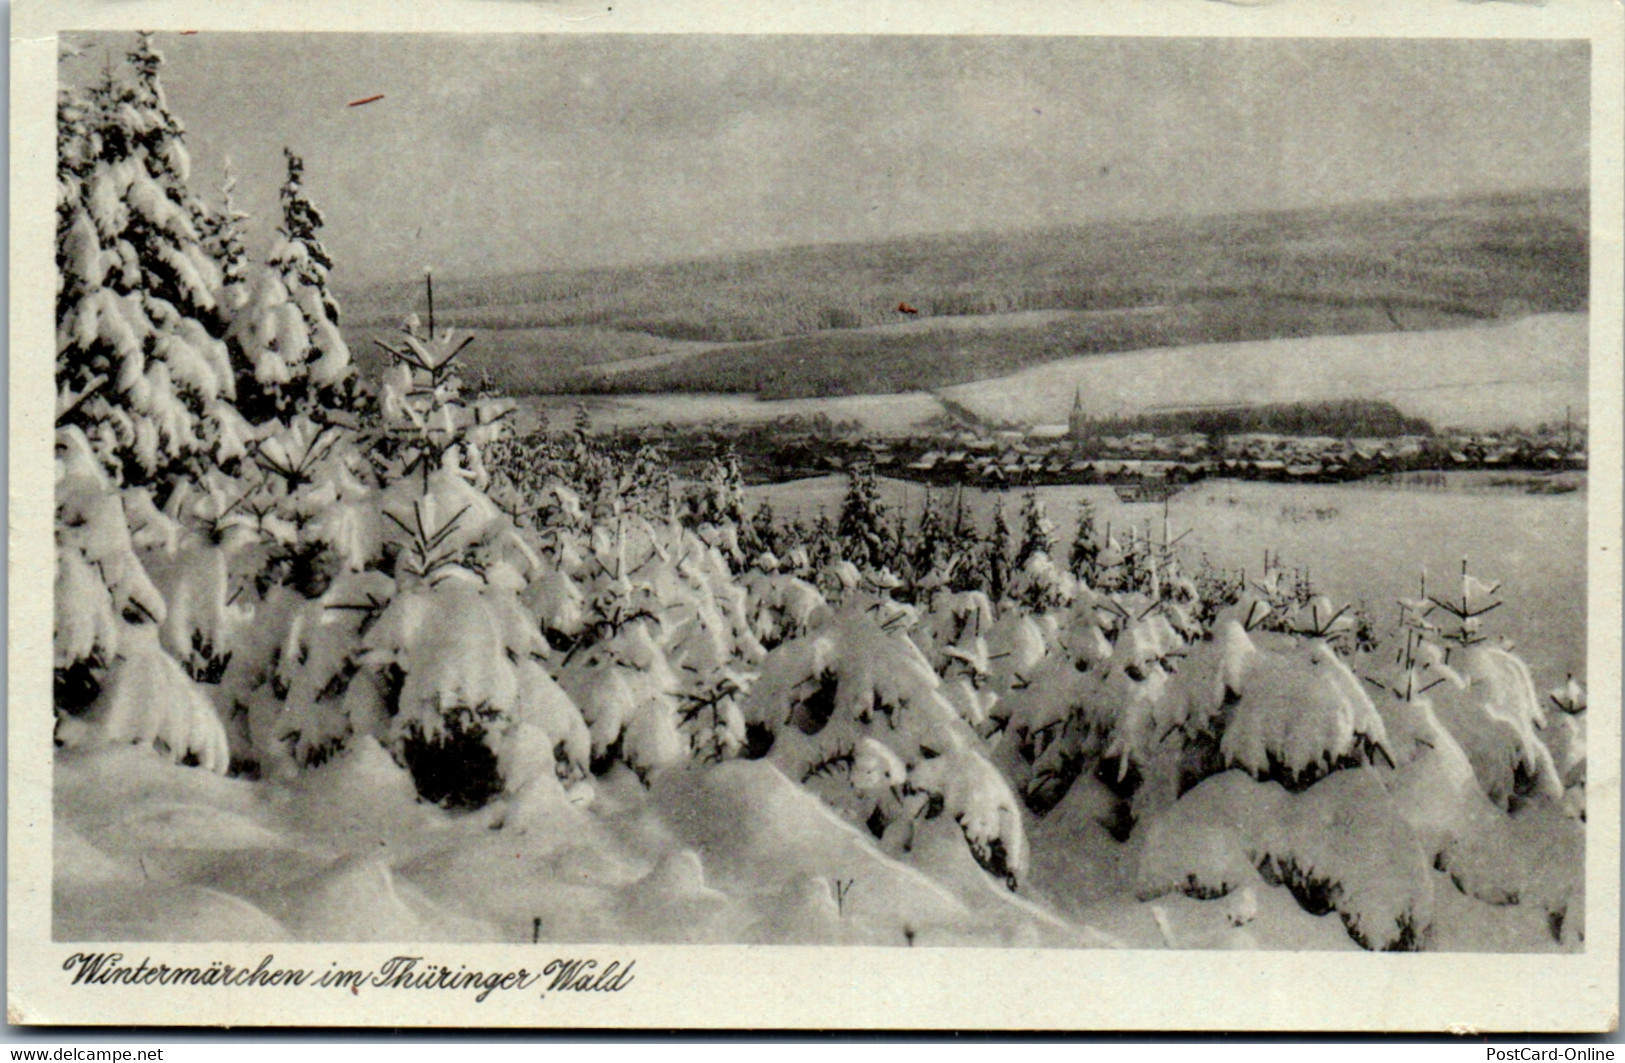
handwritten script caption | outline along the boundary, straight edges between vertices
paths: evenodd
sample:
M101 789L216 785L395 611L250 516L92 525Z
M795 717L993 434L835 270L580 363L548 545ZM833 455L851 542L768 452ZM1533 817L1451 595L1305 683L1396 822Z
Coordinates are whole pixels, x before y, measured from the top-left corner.
M71 985L251 988L307 988L347 990L358 997L363 990L448 990L475 993L474 1000L481 1004L496 992L537 990L538 999L552 992L619 992L633 983L635 961L553 958L535 971L522 967L506 970L471 970L467 965L432 962L423 956L397 955L370 969L345 968L333 960L327 970L278 966L273 954L266 954L255 963L239 965L216 959L203 964L170 964L145 956L133 964L120 952L74 952L62 963L62 970L71 974Z

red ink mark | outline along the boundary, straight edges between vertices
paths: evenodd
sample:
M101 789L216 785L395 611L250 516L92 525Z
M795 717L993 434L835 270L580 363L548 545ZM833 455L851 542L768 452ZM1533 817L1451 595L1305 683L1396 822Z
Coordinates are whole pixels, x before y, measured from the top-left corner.
M374 95L355 100L346 105L349 107L355 107L365 105L385 98L383 93Z
M359 996L359 992L358 987L352 985L351 987L352 995Z
M897 307L897 312L913 315L918 314L918 310L905 302L900 302Z
M187 31L180 31L179 35L185 36L190 35L195 35L200 31L192 30Z

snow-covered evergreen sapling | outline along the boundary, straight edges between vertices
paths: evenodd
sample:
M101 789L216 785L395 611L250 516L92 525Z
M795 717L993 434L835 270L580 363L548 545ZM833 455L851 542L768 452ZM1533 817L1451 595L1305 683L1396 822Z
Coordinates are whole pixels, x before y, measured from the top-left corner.
M877 570L890 567L894 560L895 545L888 522L887 506L880 499L878 478L871 462L864 461L856 464L849 470L847 490L835 528L840 543L841 557L864 570Z
M1010 534L1004 511L1003 496L996 497L990 528L984 543L981 568L987 592L994 602L1002 601L1010 589L1011 564L1010 559Z
M702 539L718 548L729 563L731 572L742 571L746 561L745 540L749 538L750 529L745 517L744 484L736 453L731 448L707 461L698 485L689 492L683 523L696 530Z
M223 773L228 765L228 738L210 699L160 643L160 626L166 621L166 604L136 553L125 503L131 496L114 488L85 434L75 426L59 431L56 492L57 551L56 606L53 652L58 744L73 747L127 743L151 747L175 759Z
M1472 575L1463 559L1459 598L1429 592L1427 572L1422 572L1418 596L1400 601L1405 638L1388 672L1366 680L1398 701L1409 704L1422 702L1465 751L1481 788L1493 803L1509 809L1529 799L1561 799L1565 780L1542 736L1548 714L1536 691L1527 665L1510 650L1490 642L1480 619L1500 606L1497 584L1486 584Z
M1092 501L1086 498L1079 501L1076 529L1068 557L1068 569L1077 578L1085 581L1091 585L1098 583L1096 564L1102 546Z
M912 541L905 543L901 553L909 575L915 601L928 602L932 594L946 586L949 578L948 567L951 555L948 537L947 517L937 496L927 489L919 521L916 526Z
M1014 561L1014 568L1020 571L1035 554L1053 555L1055 542L1055 528L1047 513L1047 508L1039 497L1036 490L1029 490L1023 497L1020 515L1022 526L1021 536Z
M688 495L687 522L694 527L709 524L716 526L730 525L742 529L746 523L743 479L736 453L731 447L706 461L698 482Z
M777 555L786 539L785 531L779 527L775 513L771 504L764 500L754 507L744 531L742 544L750 558L755 559L771 556L777 561Z
M1027 867L1026 840L1014 794L982 752L980 740L941 696L933 669L902 630L887 630L874 600L859 593L828 624L805 636L782 644L770 653L743 706L751 754L768 756L790 779L806 784L853 822L864 824L884 848L900 855L929 850L940 854L944 824L955 828L955 846L996 878L1014 887Z
M285 148L286 179L280 193L282 216L268 259L253 275L247 294L236 311L229 335L238 375L238 406L251 421L288 420L298 414L346 408L354 402L355 376L349 351L339 331L339 308L327 284L332 261L318 235L324 219L304 190L304 159Z
M246 297L246 287L250 266L246 244L247 238L245 223L252 217L238 208L235 197L237 179L228 156L224 164L222 182L218 190L220 197L219 207L204 217L200 234L204 248L220 267L225 312L231 314L240 308L242 299Z

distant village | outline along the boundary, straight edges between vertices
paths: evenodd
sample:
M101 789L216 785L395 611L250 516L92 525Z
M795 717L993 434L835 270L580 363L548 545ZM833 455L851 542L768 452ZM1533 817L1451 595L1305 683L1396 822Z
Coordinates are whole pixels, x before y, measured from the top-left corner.
M1565 449L1559 439L1491 434L1344 439L1255 434L1214 438L1197 432L1164 437L1145 433L1080 441L1035 430L1026 433L1003 431L987 435L961 432L918 441L876 440L829 448L817 461L771 462L771 469L779 475L794 467L806 473L843 470L856 462L871 462L882 475L930 483L964 483L991 487L1066 484L1190 483L1209 477L1296 482L1340 482L1390 474L1473 469L1544 471L1583 469L1587 461L1584 449Z
M737 456L747 482L774 482L843 471L859 464L871 464L880 475L930 484L967 484L994 488L1068 484L1107 484L1150 489L1188 484L1210 477L1286 482L1336 483L1378 477L1474 470L1500 470L1525 473L1582 470L1588 467L1584 426L1568 423L1528 430L1333 436L1279 432L1105 432L1075 411L1069 423L1016 428L944 422L912 436L866 437L856 425L831 423L827 418L792 417L769 423L642 430L638 441L655 444L679 465L729 449Z

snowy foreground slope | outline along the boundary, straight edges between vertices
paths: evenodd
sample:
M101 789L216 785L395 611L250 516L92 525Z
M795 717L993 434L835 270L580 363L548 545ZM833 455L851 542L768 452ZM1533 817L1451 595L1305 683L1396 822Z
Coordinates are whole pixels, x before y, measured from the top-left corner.
M1075 786L1064 804L1030 827L1034 854L1029 900L1009 893L976 866L956 837L918 845L906 865L883 854L869 838L766 762L735 762L666 772L647 793L628 771L601 780L589 807L575 807L556 786L457 815L417 801L410 777L370 740L293 783L248 782L178 767L134 746L57 756L54 935L58 940L271 941L531 941L1111 947L1357 949L1335 914L1308 915L1287 890L1251 874L1242 889L1206 902L1175 894L1139 902L1128 879L1136 854L1114 841L1094 817L1110 800L1103 787ZM1444 872L1430 871L1435 949L1556 950L1547 912L1534 904L1491 905L1464 895Z
M410 778L376 743L367 743L290 786L240 782L174 767L132 748L61 758L58 766L56 935L70 939L480 941L618 941L906 944L1105 945L1109 939L1004 892L983 875L953 838L919 870L888 858L813 796L764 763L739 763L668 773L647 793L628 771L602 781L590 808L577 808L552 785L472 814L452 815L417 801Z

